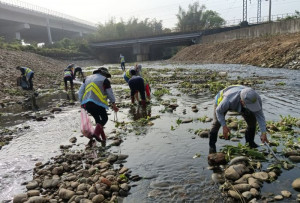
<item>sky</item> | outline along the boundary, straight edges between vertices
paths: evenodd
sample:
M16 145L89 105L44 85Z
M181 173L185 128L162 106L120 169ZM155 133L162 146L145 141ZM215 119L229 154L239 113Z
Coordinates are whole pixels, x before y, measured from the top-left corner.
M230 24L236 24L236 22L243 19L243 0L201 0L197 1L193 0L126 0L122 1L118 0L21 0L23 1L15 0L0 0L12 3L18 3L23 2L45 8L62 13L97 24L103 24L113 17L118 21L122 18L125 21L132 17L136 17L142 20L146 18L160 20L162 20L164 28L172 28L176 27L178 8L181 6L184 10L188 10L188 5L198 1L200 5L204 4L207 10L212 10L218 12L222 18L224 18ZM287 14L294 14L296 10L300 11L300 0L271 0L272 4L272 14L277 19L276 15L281 16ZM247 12L248 22L256 22L257 10L257 0L248 0L248 7ZM261 0L262 19L268 20L269 10L269 0Z

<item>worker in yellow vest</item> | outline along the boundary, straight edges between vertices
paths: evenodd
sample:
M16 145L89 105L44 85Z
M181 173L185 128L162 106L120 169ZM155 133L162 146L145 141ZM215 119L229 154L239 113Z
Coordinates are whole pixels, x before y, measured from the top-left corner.
M32 80L34 76L34 72L30 69L26 67L17 66L16 69L21 71L21 74L23 78L25 78L28 84L28 87L24 89L30 90L33 90L33 84Z
M219 128L222 126L223 130L223 135L225 139L228 139L228 134L230 134L230 129L226 126L225 116L228 111L234 111L240 113L243 117L247 124L247 128L245 134L245 141L249 144L250 148L257 148L258 146L254 141L255 134L256 130L256 122L258 122L261 133L260 140L261 138L262 143L268 142L266 131L266 123L262 108L262 102L260 96L251 88L245 86L239 85L234 85L226 88L222 90L216 95L215 100L214 113L214 117L209 137L209 153L216 153L216 145Z
M120 58L121 68L124 72L125 70L125 57L121 54L120 53Z
M115 103L115 97L112 90L110 81L107 79L112 77L106 68L102 67L93 72L93 74L87 77L81 86L78 93L78 97L80 101L82 107L84 108L94 117L96 124L95 133L94 131L93 138L89 140L89 145L92 145L94 137L98 142L105 144L106 140L106 136L104 132L103 127L108 121L108 116L106 111L109 107L107 97L112 105L112 109L116 112L119 110ZM100 137L101 134L101 139Z

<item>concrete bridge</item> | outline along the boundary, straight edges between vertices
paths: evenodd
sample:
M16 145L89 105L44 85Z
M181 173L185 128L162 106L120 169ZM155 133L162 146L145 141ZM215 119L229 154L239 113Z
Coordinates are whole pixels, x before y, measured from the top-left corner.
M183 46L191 45L197 43L200 39L203 33L198 31L199 32L187 33L171 33L158 36L147 37L135 39L130 39L114 41L99 42L95 43L91 43L90 46L95 49L96 53L103 62L112 62L118 60L119 54L121 53L130 61L145 61L150 60L161 59L162 52L164 48L168 47Z
M70 38L79 37L92 32L95 32L97 28L96 25L73 17L43 8L29 4L17 0L11 1L15 4L5 2L0 0L0 36L2 36L8 41L15 39L22 40L22 39L27 42L39 42L52 43L60 40L64 38Z

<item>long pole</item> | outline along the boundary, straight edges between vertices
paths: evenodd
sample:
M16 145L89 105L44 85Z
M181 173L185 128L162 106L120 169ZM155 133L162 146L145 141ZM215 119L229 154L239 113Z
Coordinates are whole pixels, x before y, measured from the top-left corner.
M247 0L243 0L243 21L247 21Z
M271 3L272 5L271 1L273 0L269 0L269 22L271 22Z

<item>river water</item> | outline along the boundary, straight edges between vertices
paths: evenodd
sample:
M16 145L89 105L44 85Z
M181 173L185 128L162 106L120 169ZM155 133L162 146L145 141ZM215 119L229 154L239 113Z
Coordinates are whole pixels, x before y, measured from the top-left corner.
M133 175L137 174L144 178L137 182L132 182L131 195L118 201L126 203L139 202L222 202L222 198L218 188L211 179L212 170L207 169L208 139L198 137L189 130L203 128L209 128L211 123L203 123L195 121L191 123L176 125L176 119L195 119L205 116L212 117L213 105L213 95L207 95L187 96L183 94L177 96L180 92L176 89L174 84L166 85L173 94L161 97L164 99L176 99L179 106L172 112L160 113L165 108L152 96L152 104L145 112L137 106L130 108L120 108L118 115L118 121L131 121L147 115L152 116L161 115L158 119L152 121L154 125L139 128L140 134L134 130L122 135L124 141L120 146L109 148L110 152L130 155L124 165L131 170ZM69 139L74 136L78 139L77 143L78 147L83 147L87 139L80 137L80 116L78 102L77 105L65 107L62 112L55 114L43 122L21 120L15 123L19 130L14 139L0 150L0 201L10 200L14 195L25 191L25 186L21 184L32 179L32 170L36 161L46 162L52 157L60 153L59 148L60 144L69 144ZM241 65L225 65L213 64L203 65L165 64L161 62L147 63L142 66L158 69L163 68L186 68L186 74L191 69L197 68L228 72L230 78L243 77L264 77L266 82L256 87L263 100L263 107L266 120L279 121L281 115L285 116L289 115L300 118L300 102L299 98L300 92L300 70L270 69ZM295 191L291 188L290 183L300 172L299 167L289 171L284 171L275 183L266 185L262 188L262 193L271 192L279 194L281 189L288 189L295 195ZM114 130L114 114L110 111L109 120L105 127L108 136L114 136L110 133ZM218 150L225 144L237 144L222 140L218 140L217 145ZM199 112L193 113L191 107L196 104ZM282 81L287 85L279 86L274 85ZM200 154L200 158L193 158L195 154ZM4 124L3 118L0 117L0 123ZM4 120L8 121L11 117L7 116ZM255 142L260 143L258 135ZM25 130L24 126L31 126ZM172 125L176 130L171 130ZM118 66L111 64L107 66ZM124 101L118 98L119 102Z

